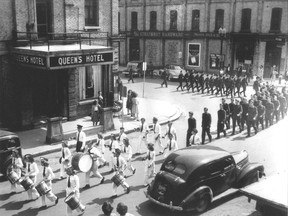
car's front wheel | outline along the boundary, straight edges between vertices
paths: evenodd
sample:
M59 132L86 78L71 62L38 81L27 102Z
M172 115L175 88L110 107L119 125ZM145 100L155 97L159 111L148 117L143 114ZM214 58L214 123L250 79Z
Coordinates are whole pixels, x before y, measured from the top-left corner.
M198 213L202 213L203 212L207 209L211 202L211 199L209 195L207 194L203 194L197 201L195 209Z

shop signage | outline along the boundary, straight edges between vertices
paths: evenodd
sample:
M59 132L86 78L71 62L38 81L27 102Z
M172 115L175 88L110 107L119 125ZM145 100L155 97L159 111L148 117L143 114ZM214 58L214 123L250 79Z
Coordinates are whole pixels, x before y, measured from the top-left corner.
M54 56L49 58L50 60L50 68L57 67L68 67L80 65L103 63L113 62L113 52L108 52L110 53L100 53L80 55L62 56Z
M129 32L126 32L126 35L129 37L151 38L184 38L188 39L195 38L220 38L220 36L218 33L206 32L200 32L182 31L133 31ZM226 34L227 39L229 35L230 34Z
M12 56L12 60L17 63L28 65L42 67L46 67L47 65L46 61L46 57L37 56L24 54L13 53Z

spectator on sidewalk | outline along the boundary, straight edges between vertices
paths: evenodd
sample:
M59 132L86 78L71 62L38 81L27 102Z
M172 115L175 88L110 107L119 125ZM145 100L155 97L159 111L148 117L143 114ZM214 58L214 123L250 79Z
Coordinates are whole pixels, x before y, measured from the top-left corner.
M189 144L190 146L199 145L201 144L201 140L199 134L198 136L198 131L196 128L192 130L192 134L189 140Z
M102 107L104 107L104 99L102 95L102 92L100 91L98 91L98 97L97 95L98 104Z
M132 90L128 90L127 95L126 107L127 109L127 115L131 115L132 103Z
M119 204L118 202L117 208L118 209L116 209L119 214L119 216L135 216L132 214L128 213L128 206L121 202Z
M123 83L121 78L119 74L118 77L116 81L118 89L119 97L120 100L122 100L122 95L123 87Z
M190 144L189 140L191 136L193 130L196 129L196 120L193 116L193 112L190 111L189 113L188 124L188 128L186 136L186 147L187 147L190 145L189 142Z
M206 106L204 109L204 113L202 115L202 144L206 143L205 142L205 139L206 133L209 139L209 143L210 142L212 141L212 137L210 133L210 129L212 120L211 115L212 114L208 113L208 109Z
M66 141L62 141L61 156L59 160L60 164L61 164L60 169L60 174L59 179L63 179L64 178L65 170L70 162L71 158L71 152L68 146L68 142Z
M161 85L162 88L164 84L165 85L167 89L168 86L167 81L168 76L167 78L168 75L167 72L167 69L164 69L163 73L161 74L163 81Z
M76 146L76 152L84 152L86 143L86 134L82 131L83 125L78 124L77 126L76 141L77 141Z
M133 84L134 83L133 72L132 68L130 68L129 73L129 77L128 82L129 84L131 80Z
M139 95L135 92L132 92L132 100L131 98L132 102L131 117L132 117L136 120L139 121L139 101L137 97Z
M92 119L93 126L97 126L98 125L98 121L100 125L100 121L101 109L102 109L98 102L98 100L95 100L93 103L91 111Z
M102 208L103 214L99 215L100 216L116 216L116 214L111 212L113 211L113 208L110 202L106 201L102 204Z

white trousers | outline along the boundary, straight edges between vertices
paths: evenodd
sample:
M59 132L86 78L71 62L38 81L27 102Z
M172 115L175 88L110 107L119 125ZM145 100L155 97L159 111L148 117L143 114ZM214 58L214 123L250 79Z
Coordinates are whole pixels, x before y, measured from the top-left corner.
M90 170L89 171L85 173L85 183L88 184L89 184L90 177L90 173L93 172L94 176L95 176L102 179L103 177L98 170L98 164L97 160L93 160L92 166Z
M46 194L42 196L41 195L42 202L42 206L46 205L46 201L45 197L47 197L51 202L55 202L57 199L57 198L52 191L52 182L51 180L46 182L45 182L50 189L51 189L50 192L49 192Z
M144 142L145 147L145 151L147 151L147 142L148 144L147 140L147 136L145 137L142 136L144 135L140 135L138 144L136 153L140 153L141 149L141 148Z
M148 166L148 162L146 162L145 167L144 182L144 184L149 184L149 179L155 176L155 163L153 163L149 168Z

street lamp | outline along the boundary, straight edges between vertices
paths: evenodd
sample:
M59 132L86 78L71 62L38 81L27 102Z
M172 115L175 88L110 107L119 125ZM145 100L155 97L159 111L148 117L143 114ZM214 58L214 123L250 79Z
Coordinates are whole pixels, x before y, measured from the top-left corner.
M220 68L223 69L224 62L223 53L222 55L223 47L223 38L226 37L226 28L222 27L220 27L218 31L218 32L220 36L221 41L220 56L221 57L220 62Z

